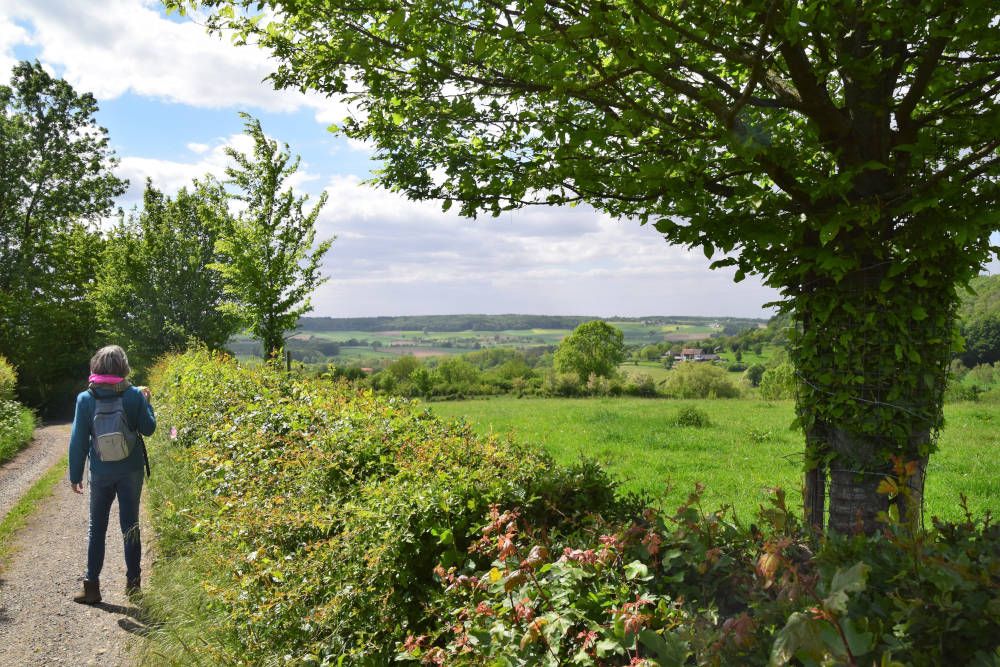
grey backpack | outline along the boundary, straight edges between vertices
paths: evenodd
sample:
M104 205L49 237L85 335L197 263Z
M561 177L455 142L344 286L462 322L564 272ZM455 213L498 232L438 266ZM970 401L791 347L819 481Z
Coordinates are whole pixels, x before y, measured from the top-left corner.
M135 447L139 438L136 430L131 428L127 420L123 405L122 394L107 398L99 397L91 388L90 392L96 402L92 426L92 430L95 454L101 462L113 462L123 460L129 456Z

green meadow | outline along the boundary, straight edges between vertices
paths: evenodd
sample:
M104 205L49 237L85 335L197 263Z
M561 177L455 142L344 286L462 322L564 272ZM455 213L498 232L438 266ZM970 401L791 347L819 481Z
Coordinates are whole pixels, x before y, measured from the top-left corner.
M446 419L464 418L479 432L507 435L548 450L558 462L572 462L583 455L600 461L621 483L624 490L649 494L663 507L673 508L684 499L697 481L707 485L702 501L706 510L730 504L741 519L750 520L772 486L784 487L792 504L801 506L802 435L790 427L795 412L791 401L767 402L751 399L726 400L602 399L495 399L433 403L430 410ZM961 520L960 494L966 494L974 516L1000 508L1000 404L959 403L946 405L946 425L940 436L940 449L931 457L926 492L927 516ZM688 406L708 413L710 425L702 427L676 426L677 413Z

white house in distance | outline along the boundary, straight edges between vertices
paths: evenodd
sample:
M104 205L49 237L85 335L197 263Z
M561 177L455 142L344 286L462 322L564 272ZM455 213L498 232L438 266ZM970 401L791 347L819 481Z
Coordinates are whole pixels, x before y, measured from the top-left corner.
M696 362L707 361L716 361L722 359L719 355L712 353L706 353L704 349L698 348L684 348L679 355L675 356L675 361L692 361Z

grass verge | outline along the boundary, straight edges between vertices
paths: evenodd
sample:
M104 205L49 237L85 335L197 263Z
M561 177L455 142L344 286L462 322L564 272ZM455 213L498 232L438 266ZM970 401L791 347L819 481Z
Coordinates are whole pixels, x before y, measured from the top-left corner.
M204 557L213 546L202 541L177 539L186 532L178 529L178 524L189 524L196 517L212 511L210 504L196 494L197 481L191 467L183 464L182 450L165 446L154 446L149 449L152 465L157 472L146 485L146 498L155 535L157 553L170 556L155 559L148 581L143 590L143 605L150 631L134 655L137 664L159 667L217 664L235 664L239 656L221 654L220 644L207 649L204 639L205 629L219 627L224 620L224 609L211 604L204 588L205 582L215 582L220 578L218 572L213 572L209 564L217 559ZM213 656L209 662L203 661L206 654ZM153 438L163 438L160 433Z
M29 409L21 407L19 412L9 424L0 425L0 464L4 463L10 459L30 442L36 425L34 413Z
M11 553L14 533L24 526L41 501L50 496L56 484L64 477L67 466L67 460L64 456L38 480L15 504L0 523L0 571Z

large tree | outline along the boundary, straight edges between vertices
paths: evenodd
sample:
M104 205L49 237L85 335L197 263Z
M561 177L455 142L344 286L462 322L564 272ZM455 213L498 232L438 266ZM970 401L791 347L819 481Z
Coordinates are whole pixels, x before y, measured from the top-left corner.
M554 364L556 369L565 372L576 373L582 382L586 383L591 375L602 377L610 377L617 371L617 367L625 358L625 349L623 331L598 319L580 325L568 336L561 341L554 355Z
M968 280L990 256L990 233L998 228L1000 18L994 2L937 0L709 2L682 0L359 0L355 2L204 0L213 28L235 28L237 36L269 48L280 63L273 80L279 86L353 94L362 111L342 126L347 135L373 141L384 164L379 180L416 198L438 198L470 215L526 205L583 202L615 216L651 223L671 242L700 248L720 266L735 265L737 278L756 273L781 290L797 327L791 353L800 382L796 408L806 439L806 502L809 521L821 524L828 473L831 528L874 530L890 499L876 491L894 456L910 465L900 508L912 520L922 504L923 471L942 422L942 393L953 342L956 286Z
M221 259L214 248L229 220L226 192L218 181L207 178L181 190L173 197L166 196L147 181L141 209L122 219L107 239L92 296L101 324L101 335L126 347L134 368L145 369L154 358L168 351L182 349L192 341L197 341L212 349L220 348L240 328L237 318L218 309L226 300L221 275L207 267Z
M108 143L107 132L96 124L97 103L91 94L76 92L66 81L52 77L38 63L20 62L13 69L9 85L0 85L0 351L18 365L21 397L38 407L50 403L55 394L68 392L70 377L84 372L97 327L94 310L85 297L94 278L101 241L95 223L112 212L114 199L123 193L127 184L112 173L117 160Z
M241 203L242 208L223 229L215 249L223 258L210 266L221 273L229 300L220 306L224 312L235 316L247 326L252 334L261 340L266 356L273 357L284 348L284 334L296 326L300 317L311 310L310 295L325 279L320 272L322 259L331 246L333 238L316 243L316 220L327 198L325 190L310 211L304 209L308 196L298 196L286 182L298 169L299 157L292 158L287 144L281 147L265 135L258 120L243 113L247 132L254 142L253 154L248 155L232 148L226 149L232 163L226 170L227 182L232 188L231 197Z

